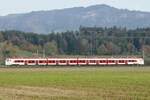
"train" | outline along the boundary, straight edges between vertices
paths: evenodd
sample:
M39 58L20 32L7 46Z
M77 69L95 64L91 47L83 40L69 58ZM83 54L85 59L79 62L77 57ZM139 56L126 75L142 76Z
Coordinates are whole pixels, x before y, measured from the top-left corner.
M5 61L5 65L9 66L12 65L23 65L21 66L25 65L32 66L36 65L43 66L92 66L109 65L144 65L144 60L143 58L133 57L116 57L118 58L112 57L107 58L97 57L76 57L74 58L7 58Z

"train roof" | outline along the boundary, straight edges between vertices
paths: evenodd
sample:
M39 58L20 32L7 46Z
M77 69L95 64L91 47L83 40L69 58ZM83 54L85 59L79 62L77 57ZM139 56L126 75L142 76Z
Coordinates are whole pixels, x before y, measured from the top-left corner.
M8 59L73 59L77 58L84 59L101 59L99 58L104 59L121 59L122 58L126 59L129 58L127 59L133 58L131 59L136 58L142 58L144 57L130 56L113 56L107 57L109 56L105 57L107 56L82 56L70 57L66 56L68 57L15 57L5 58Z

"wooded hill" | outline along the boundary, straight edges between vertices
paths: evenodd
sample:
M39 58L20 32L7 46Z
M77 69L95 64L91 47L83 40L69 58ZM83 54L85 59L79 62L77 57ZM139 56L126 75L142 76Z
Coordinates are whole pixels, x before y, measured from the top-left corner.
M90 27L80 27L79 31L69 31L56 33L54 32L49 33L51 34L46 35L31 33L26 33L18 31L1 31L0 34L0 58L2 62L6 57L37 57L43 56L43 52L47 56L72 55L97 55L95 56L102 55L109 55L107 56L116 55L142 55L142 51L144 51L147 57L150 52L150 28L141 28L133 30L128 30L125 28L120 28L114 27L110 28Z

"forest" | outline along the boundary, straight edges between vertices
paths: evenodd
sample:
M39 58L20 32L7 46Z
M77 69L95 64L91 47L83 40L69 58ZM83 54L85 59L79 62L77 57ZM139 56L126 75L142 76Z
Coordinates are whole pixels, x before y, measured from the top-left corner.
M2 62L5 58L10 57L42 57L59 56L68 55L72 56L76 55L89 56L118 56L137 55L142 56L143 52L148 58L150 51L150 28L145 28L129 29L117 27L106 28L98 27L82 27L82 26L76 31L56 32L52 32L47 34L27 33L19 31L12 30L6 31L1 31L0 34L0 59Z

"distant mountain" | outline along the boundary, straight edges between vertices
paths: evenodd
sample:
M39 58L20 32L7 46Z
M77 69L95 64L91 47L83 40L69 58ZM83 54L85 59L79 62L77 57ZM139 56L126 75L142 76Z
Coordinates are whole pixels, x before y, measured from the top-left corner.
M52 31L61 31L72 30L76 30L81 26L86 26L90 27L92 26L105 27L109 27L114 26L131 28L144 27L150 27L150 13L148 12L135 11L131 11L124 9L119 9L105 5L94 5L96 6L92 6L86 7L87 8L81 7L69 8L60 10L42 11L33 12L24 14L14 14L0 17L0 30L18 30L27 32L44 33L48 33Z

